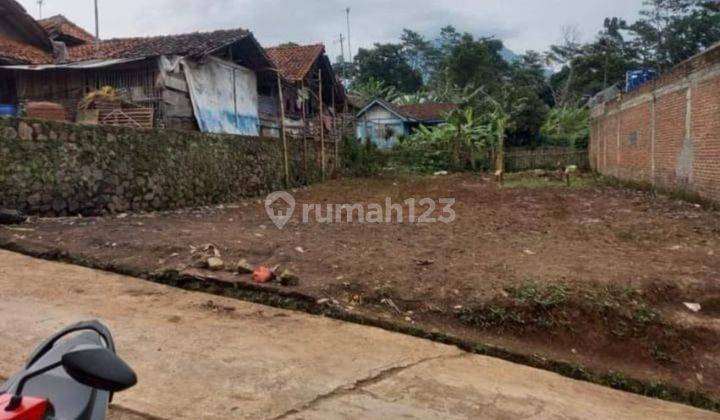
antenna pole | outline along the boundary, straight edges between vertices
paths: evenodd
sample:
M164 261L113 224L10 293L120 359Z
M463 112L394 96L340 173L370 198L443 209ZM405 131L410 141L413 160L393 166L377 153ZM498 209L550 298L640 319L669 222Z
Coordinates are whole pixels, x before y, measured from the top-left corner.
M343 35L341 32L340 36L341 52L342 74L344 78L347 78L347 74L346 67L345 63L346 63L345 59L344 42L345 40Z
M353 61L353 53L351 43L351 35L350 16L351 9L349 7L346 8L347 24L348 41L349 57L350 63L354 62Z
M99 36L100 31L99 26L99 15L98 4L98 0L94 0L95 18L95 43L96 49L100 50L99 49L100 45L100 34Z
M42 11L44 0L37 0L37 2L39 9L39 19L42 19Z

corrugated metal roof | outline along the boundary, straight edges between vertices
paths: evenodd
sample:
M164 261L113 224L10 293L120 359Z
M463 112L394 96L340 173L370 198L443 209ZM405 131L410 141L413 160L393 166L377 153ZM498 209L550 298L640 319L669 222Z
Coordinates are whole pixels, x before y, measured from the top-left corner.
M19 65L12 65L0 66L0 68L12 70L21 70L38 71L58 69L89 69L109 67L132 62L144 60L144 58L136 58L132 59L121 59L99 60L92 60L80 62L63 64L41 64Z

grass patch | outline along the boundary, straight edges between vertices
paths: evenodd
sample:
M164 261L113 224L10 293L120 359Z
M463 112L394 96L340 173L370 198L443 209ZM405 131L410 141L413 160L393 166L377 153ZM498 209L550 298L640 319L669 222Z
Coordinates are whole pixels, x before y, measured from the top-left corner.
M624 180L610 176L600 174L597 178L598 183L610 187L636 190L643 191L656 195L665 195L672 199L700 205L707 210L716 211L720 211L720 203L714 201L701 196L695 192L683 189L671 189L655 186L651 183L646 181L642 181Z
M580 289L564 283L543 284L532 282L525 282L505 289L503 294L497 296L485 303L467 308L461 311L458 316L463 323L485 329L495 329L501 331L512 331L520 333L536 331L544 331L554 333L562 331L574 332L577 326L583 323L600 324L614 335L621 337L639 337L645 335L651 326L667 327L660 313L651 307L642 293L634 289L605 286Z
M563 180L556 176L537 176L531 173L518 173L514 174L506 174L503 187L510 189L537 189L552 188L575 189L585 189L595 187L598 183L595 177L583 174L577 174L572 176L570 186Z

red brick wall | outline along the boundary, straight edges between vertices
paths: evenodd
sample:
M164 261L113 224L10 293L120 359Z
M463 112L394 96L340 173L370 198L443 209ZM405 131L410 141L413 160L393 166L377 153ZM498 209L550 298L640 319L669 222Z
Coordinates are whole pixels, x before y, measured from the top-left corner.
M594 169L601 173L627 180L650 182L659 187L696 193L705 198L720 202L720 45L680 65L657 80L632 93L623 95L595 108L591 125L590 160Z
M693 182L695 189L702 194L720 200L720 78L716 78L699 84L697 89L693 89L692 104L692 136L694 140L694 148L695 156Z
M655 110L656 114L655 125L655 173L654 182L663 187L673 189L678 187L676 174L678 167L679 156L683 145L685 134L685 127L686 99L687 89L678 92L667 94L656 99Z

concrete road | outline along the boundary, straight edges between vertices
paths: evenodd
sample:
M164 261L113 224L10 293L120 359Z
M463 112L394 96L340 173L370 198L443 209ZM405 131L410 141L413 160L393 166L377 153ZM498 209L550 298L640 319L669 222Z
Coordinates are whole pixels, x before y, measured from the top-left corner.
M120 354L137 370L140 380L138 387L117 396L112 418L130 420L153 418L175 419L236 418L263 419L389 419L396 418L433 419L515 419L519 418L600 419L644 418L663 419L712 419L720 416L681 405L646 398L560 377L555 374L463 352L456 348L359 325L161 286L140 280L74 266L47 262L0 251L0 377L10 376L39 341L65 325L84 319L99 318L108 324L114 332Z

